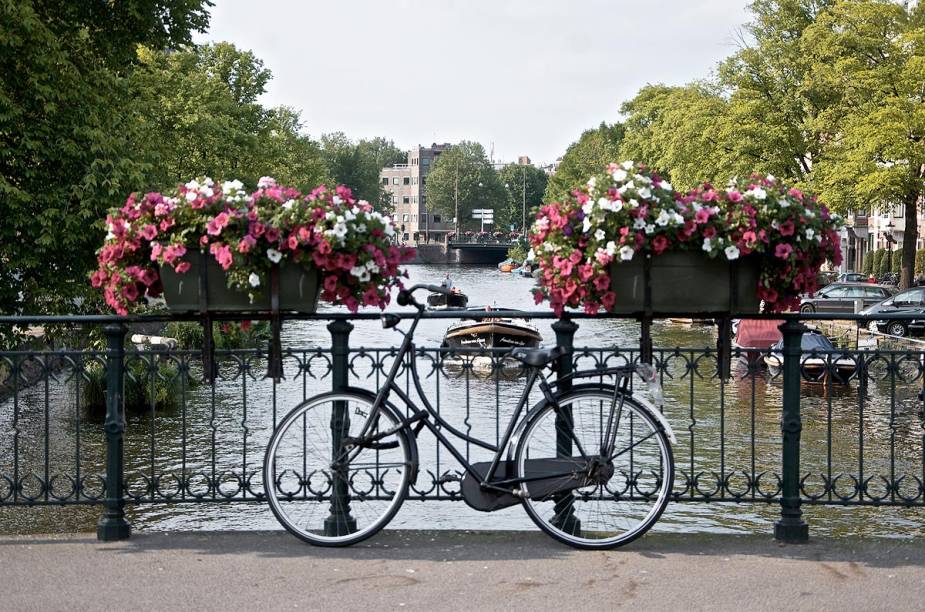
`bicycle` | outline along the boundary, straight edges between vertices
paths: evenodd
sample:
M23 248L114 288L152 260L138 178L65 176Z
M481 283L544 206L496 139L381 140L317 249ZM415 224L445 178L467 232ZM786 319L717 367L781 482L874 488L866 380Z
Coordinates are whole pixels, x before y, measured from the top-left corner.
M418 285L398 293L398 303L418 309L407 332L396 328L401 318L392 312L382 314L383 328L394 328L405 336L387 377L377 393L357 388L319 394L298 405L281 421L266 450L263 475L267 497L274 515L290 533L309 543L322 546L348 546L374 535L396 515L418 473L417 436L426 427L462 466L461 494L470 507L489 512L521 503L538 528L559 541L581 549L607 549L626 544L644 534L660 517L669 499L674 478L674 466L671 443L676 442L669 423L653 405L632 394L629 384L634 373L654 382L655 370L649 365L628 365L576 372L549 383L542 369L567 354L559 348L514 349L505 355L526 365L526 387L497 446L459 431L438 414L426 397L415 365L413 336L425 308L412 297L417 289L445 293L445 287ZM469 463L444 432L494 453L491 462ZM394 380L409 353L410 374L423 409ZM521 418L536 381L544 397ZM409 408L404 416L389 399L394 393ZM616 385L603 384L601 376L615 376ZM598 381L574 383L593 376Z

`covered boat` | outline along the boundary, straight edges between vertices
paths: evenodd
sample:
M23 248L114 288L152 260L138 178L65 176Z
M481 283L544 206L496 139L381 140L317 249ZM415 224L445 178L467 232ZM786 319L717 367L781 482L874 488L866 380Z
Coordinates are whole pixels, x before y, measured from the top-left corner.
M800 369L803 380L810 383L827 383L830 379L843 384L848 384L857 369L857 362L849 356L837 353L837 349L827 337L817 331L811 330L802 334L801 343ZM764 361L772 375L778 375L784 363L783 348L783 338L772 347L772 352L764 357Z
M488 316L479 319L460 322L449 327L445 334L442 346L451 349L501 349L521 347L535 348L542 342L542 337L536 327L522 319L502 318Z
M760 367L763 363L761 356L774 346L783 337L778 327L784 322L780 320L765 320L743 319L738 322L735 337L733 341L733 348L738 350L739 359L751 369Z
M457 289L452 289L450 294L436 293L430 293L427 298L427 305L431 308L465 308L468 303L468 296Z

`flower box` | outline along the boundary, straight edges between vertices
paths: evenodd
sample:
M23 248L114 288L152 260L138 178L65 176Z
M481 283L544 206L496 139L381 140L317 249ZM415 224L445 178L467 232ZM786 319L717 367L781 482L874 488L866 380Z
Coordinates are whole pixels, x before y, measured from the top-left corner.
M646 266L644 257L637 257L630 261L612 262L610 266L610 288L620 297L609 310L614 313L625 314L647 312L668 314L681 313L726 313L749 314L758 312L760 303L755 290L760 276L760 257L746 256L730 262L722 258L710 258L706 254L692 251L664 252L656 257L651 257L649 273L650 303L646 304Z
M163 296L171 312L199 312L204 308L210 311L236 312L245 311L271 311L272 281L268 277L260 284L271 289L255 296L253 302L246 292L239 291L228 286L225 272L214 258L190 250L183 260L191 263L186 273L178 273L169 265L160 267L160 276L163 287ZM283 260L278 266L278 310L312 314L316 311L320 292L319 273L313 266L303 266ZM200 288L204 280L205 296L200 296ZM199 279L203 273L205 278Z

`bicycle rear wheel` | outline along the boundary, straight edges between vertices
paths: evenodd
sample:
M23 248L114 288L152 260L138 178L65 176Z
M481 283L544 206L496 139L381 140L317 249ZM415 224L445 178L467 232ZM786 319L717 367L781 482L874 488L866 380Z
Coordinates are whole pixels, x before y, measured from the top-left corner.
M616 430L615 443L609 457L601 456L602 440L605 436L613 395L611 390L602 388L578 390L561 398L559 412L550 405L543 409L528 422L518 444L516 462L519 478L534 478L523 483L526 494L522 504L531 519L548 535L574 547L588 549L606 549L623 545L641 536L659 519L669 500L674 476L673 458L669 441L659 422L646 407L627 396L623 396L622 414ZM585 470L589 464L581 453L596 460L600 466L593 477L564 476L561 480L565 485L557 490L549 480L537 481L535 477L555 459L554 469L561 473L564 458L566 469L570 461L576 470ZM530 497L531 483L536 496ZM573 434L568 434L569 424Z
M372 410L372 402L365 395L346 392L334 392L313 397L293 409L278 426L267 448L264 465L264 487L271 509L278 520L290 533L311 544L322 546L348 546L372 536L388 523L399 509L406 495L414 469L411 445L406 431L401 429L377 441L374 448L343 449L341 444L334 444L335 431L342 432L341 436L358 437ZM370 434L393 430L400 420L388 406L382 406Z

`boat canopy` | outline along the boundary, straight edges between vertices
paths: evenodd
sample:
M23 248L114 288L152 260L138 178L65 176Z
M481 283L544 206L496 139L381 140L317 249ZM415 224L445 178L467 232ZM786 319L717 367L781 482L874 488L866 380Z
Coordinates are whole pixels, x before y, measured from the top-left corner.
M805 353L813 351L829 351L836 348L829 339L824 335L818 332L812 331L804 333L801 338L801 351ZM778 350L783 348L783 338L773 346Z

